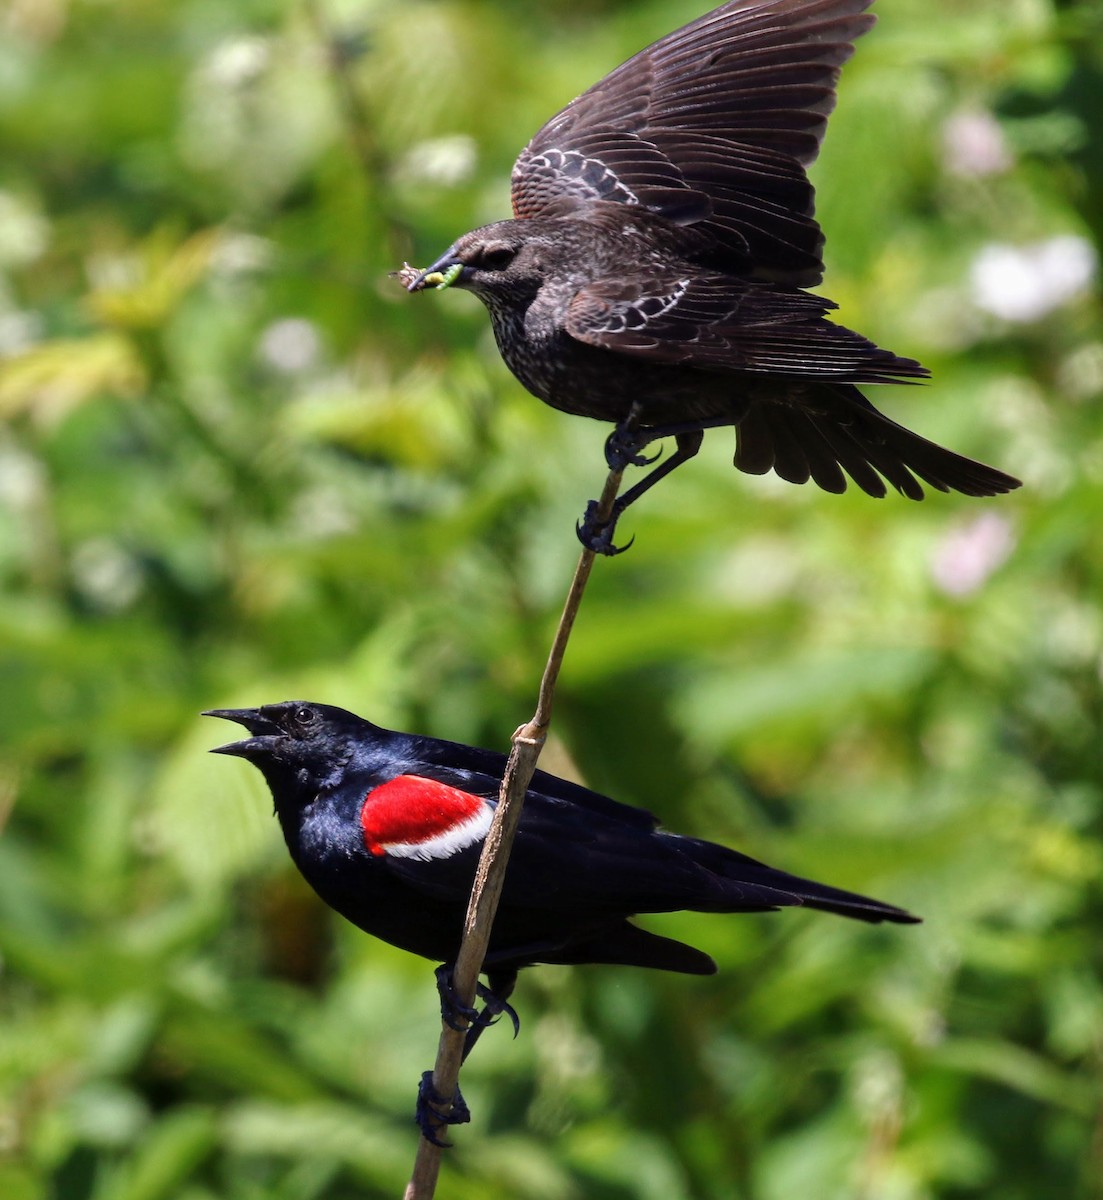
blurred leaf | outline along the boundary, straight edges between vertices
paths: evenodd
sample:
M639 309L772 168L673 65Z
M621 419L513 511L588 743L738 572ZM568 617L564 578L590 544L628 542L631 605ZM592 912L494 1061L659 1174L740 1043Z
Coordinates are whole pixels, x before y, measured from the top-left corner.
M685 711L686 724L707 742L744 735L770 725L816 717L828 707L838 719L852 705L889 700L913 690L933 664L933 655L924 648L863 648L831 655L805 653L799 660L770 666L750 673L731 668L722 675L703 676L689 695Z
M207 230L195 234L178 244L167 231L152 235L138 253L132 254L112 265L116 274L131 274L133 278L124 283L103 285L92 290L86 300L90 312L105 324L132 331L161 329L187 294L207 273L223 236L219 230Z
M932 1057L932 1065L940 1065L958 1070L1014 1088L1048 1105L1055 1105L1085 1116L1096 1111L1099 1101L1099 1088L1096 1083L1074 1078L1021 1047L995 1041L956 1039L942 1046Z
M122 1174L122 1178L109 1191L110 1200L160 1200L174 1195L181 1184L214 1148L216 1137L215 1115L209 1110L194 1108L182 1108L170 1116L161 1119L145 1138Z
M58 424L72 409L102 394L135 395L145 388L147 380L144 368L129 340L114 334L106 333L82 339L56 340L32 347L5 361L0 361L0 415L11 418L29 412L38 420L48 424Z

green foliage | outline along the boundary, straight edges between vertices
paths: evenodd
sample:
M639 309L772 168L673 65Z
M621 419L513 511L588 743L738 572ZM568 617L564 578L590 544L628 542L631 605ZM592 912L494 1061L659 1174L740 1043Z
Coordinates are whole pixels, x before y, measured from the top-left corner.
M385 273L435 258L461 231L505 214L511 157L541 120L629 52L703 9L686 1L522 4L512 0L255 0L234 4L14 0L0 16L0 812L0 1194L18 1200L348 1200L399 1195L413 1159L412 1086L436 1049L436 1006L429 967L340 925L293 876L256 773L203 752L224 735L196 717L201 708L303 697L346 705L380 722L501 748L526 717L576 549L571 525L602 480L601 427L555 414L523 394L498 361L479 305L454 292L407 297ZM625 969L540 969L521 983L522 1037L486 1036L465 1077L475 1121L448 1158L440 1195L457 1198L1012 1200L1103 1196L1101 1140L1103 778L1100 770L1103 556L1103 343L1099 295L1086 285L1046 300L1041 251L1011 264L998 248L1049 246L1066 275L1103 236L1103 16L1096 0L880 0L881 23L848 68L817 178L833 295L846 322L934 368L934 385L877 398L914 428L1022 475L1024 491L995 501L838 497L734 474L725 432L627 518L632 553L598 565L566 664L547 765L658 812L669 825L916 909L926 924L878 931L803 912L745 919L676 915L649 922L705 946L722 965L716 979L663 978Z

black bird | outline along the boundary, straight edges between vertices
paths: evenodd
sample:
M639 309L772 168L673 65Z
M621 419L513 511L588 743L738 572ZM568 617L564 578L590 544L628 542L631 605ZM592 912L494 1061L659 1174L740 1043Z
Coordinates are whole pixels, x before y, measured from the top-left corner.
M205 714L238 722L251 736L213 751L246 758L264 774L292 860L323 901L362 930L405 950L444 964L437 976L445 1005L476 865L495 807L506 756L448 741L386 730L340 708L295 700L253 709L213 710ZM717 971L713 959L694 947L644 930L627 919L638 912L763 912L800 904L869 922L913 923L918 919L899 908L776 870L724 846L659 830L654 816L538 770L527 793L483 970L490 985L479 991L487 1006L469 1031L465 1058L490 1017L504 1011L517 1020L507 1003L520 969L537 963L634 965L703 976ZM430 1137L433 1128L419 1105L419 1122Z
M615 520L650 486L698 451L706 428L736 427L735 467L841 493L850 478L870 496L885 496L886 481L911 500L923 499L921 481L936 489L983 497L1013 490L1019 480L921 438L877 411L858 389L857 384L909 382L927 377L927 369L825 319L835 304L801 289L821 282L823 235L814 217L814 191L804 171L819 152L841 67L876 18L866 12L873 0L733 0L644 49L584 93L544 125L518 157L512 175L513 218L467 233L423 273L407 267L399 274L410 291L453 285L477 294L489 310L499 351L514 374L532 394L561 411L618 423L605 448L610 466L647 465L640 451L654 439L674 435L676 452L620 498L609 523L598 525L592 504L579 533L585 545L612 554Z

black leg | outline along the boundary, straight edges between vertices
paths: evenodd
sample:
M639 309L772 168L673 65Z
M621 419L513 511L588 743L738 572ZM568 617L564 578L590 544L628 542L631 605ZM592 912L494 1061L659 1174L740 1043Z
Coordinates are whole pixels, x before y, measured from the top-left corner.
M441 1013L443 1022L454 1030L467 1033L464 1054L465 1060L483 1030L496 1022L503 1014L509 1017L516 1037L520 1027L519 1017L513 1007L506 1002L516 983L517 971L488 971L489 986L476 983L476 997L484 1003L481 1010L462 1004L456 995L453 985L453 966L445 964L435 970L438 993L441 1000Z
M435 973L441 1004L442 1020L452 1029L466 1032L461 1062L467 1059L485 1029L496 1022L504 1014L510 1018L516 1038L520 1027L519 1017L507 1000L516 985L517 973L516 969L487 970L488 985L476 984L476 995L483 1003L482 1010L460 1003L453 986L453 965L444 963ZM439 1147L448 1147L452 1144L440 1138L438 1132L442 1127L466 1123L472 1118L458 1086L449 1108L448 1102L434 1090L431 1070L422 1075L419 1085L414 1118L426 1140Z
M619 423L606 440L605 447L606 462L611 469L624 469L628 466L646 466L658 460L660 454L645 458L640 452L653 442L667 437L690 434L712 428L731 426L737 423L731 416L662 425L638 426L634 417L630 416Z
M498 1020L501 1015L507 1015L513 1026L515 1038L518 1034L520 1027L519 1018L515 1010L507 1001L515 986L517 978L517 971L499 972L489 971L488 976L489 987L478 986L477 992L484 1005L467 1030L462 1061L466 1061L483 1031Z
M476 1020L479 1014L476 1008L461 1003L454 989L453 982L453 965L443 964L435 970L436 983L441 1005L441 1016L444 1023L454 1030L463 1031Z
M438 1131L442 1128L471 1122L471 1114L458 1088L450 1104L438 1094L433 1086L433 1071L425 1071L419 1083L415 1114L415 1120L424 1138L436 1147L449 1148L453 1144L439 1137Z
M639 431L639 436L648 433L650 439L674 434L676 441L675 453L617 499L608 520L602 523L596 519L597 502L591 500L581 523L576 526L576 532L583 545L597 553L611 556L625 551L632 543L618 548L613 542L616 525L623 512L653 486L679 466L697 454L703 440L703 431L699 424L687 429L678 430L673 427L665 427L665 432L654 428Z

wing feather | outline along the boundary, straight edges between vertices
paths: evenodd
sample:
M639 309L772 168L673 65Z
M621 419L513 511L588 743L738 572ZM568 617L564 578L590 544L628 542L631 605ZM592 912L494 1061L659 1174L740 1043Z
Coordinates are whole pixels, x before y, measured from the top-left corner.
M522 218L560 212L564 203L604 199L645 206L680 223L697 221L711 234L725 263L779 281L806 287L822 278L822 234L814 218L814 192L804 170L819 153L840 70L853 51L853 42L874 23L867 0L734 0L648 46L585 92L545 124L519 156L513 174L513 213ZM688 214L678 200L678 192L694 196Z
M825 299L798 291L719 276L684 277L657 275L644 278L602 279L581 287L568 306L563 323L568 333L580 342L664 363L686 363L702 369L731 370L851 382L888 382L924 378L928 372L918 363L881 349L861 335L824 319L833 305Z

